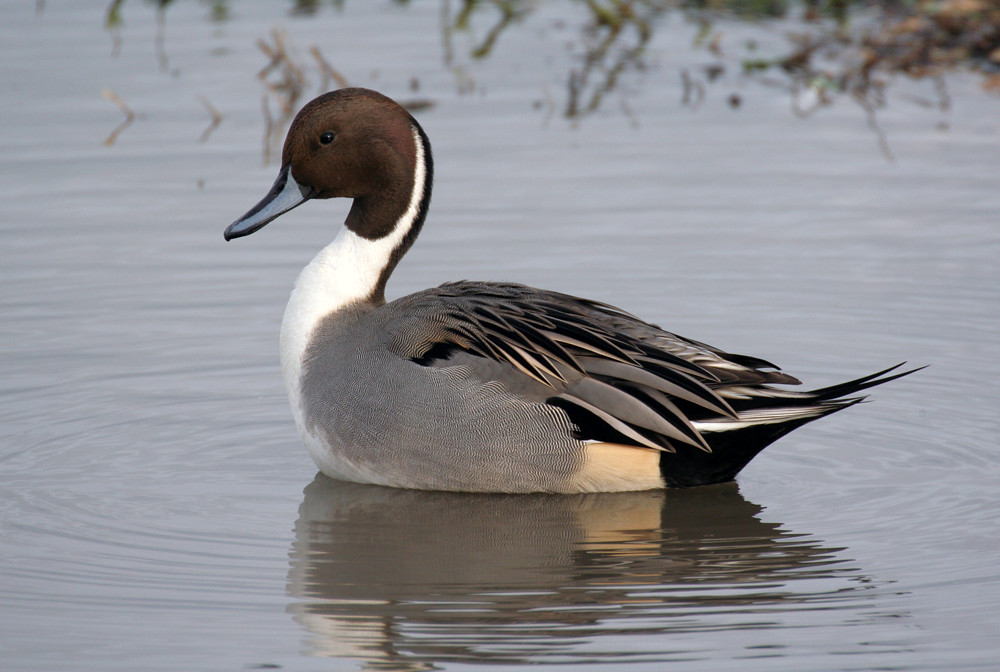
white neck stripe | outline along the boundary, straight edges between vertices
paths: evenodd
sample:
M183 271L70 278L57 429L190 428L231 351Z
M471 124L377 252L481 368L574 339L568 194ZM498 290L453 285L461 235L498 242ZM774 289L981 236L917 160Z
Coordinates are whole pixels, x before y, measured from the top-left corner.
M322 285L320 292L324 303L321 314L315 315L318 319L358 301L363 301L370 297L390 260L417 221L426 179L423 143L415 127L412 135L416 144L414 182L407 208L388 235L376 240L363 238L346 227L341 230L333 242L321 251L300 276L296 284L296 291Z
M389 234L377 240L365 239L346 227L342 228L332 243L319 252L300 274L285 311L281 332L281 359L286 385L293 396L293 410L296 405L302 358L314 329L325 317L355 303L370 299L383 272L398 249L417 222L426 186L427 173L424 144L418 130L414 127L412 133L416 151L415 156L414 183L407 208Z

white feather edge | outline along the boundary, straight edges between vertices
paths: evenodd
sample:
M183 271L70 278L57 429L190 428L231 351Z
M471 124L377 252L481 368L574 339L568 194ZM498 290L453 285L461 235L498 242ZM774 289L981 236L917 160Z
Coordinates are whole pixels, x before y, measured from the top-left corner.
M720 418L716 420L704 420L691 422L699 432L723 432L744 429L755 425L776 424L798 419L804 419L818 416L830 410L829 406L811 406L809 407L762 409L740 412L738 420L734 420L727 418Z

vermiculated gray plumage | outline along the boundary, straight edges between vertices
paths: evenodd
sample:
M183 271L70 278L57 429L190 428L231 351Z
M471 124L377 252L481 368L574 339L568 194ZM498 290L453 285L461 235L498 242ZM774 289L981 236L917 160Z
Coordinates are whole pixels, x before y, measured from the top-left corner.
M332 435L328 418L337 418L338 431L329 438L345 446L364 446L348 456L362 463L389 464L406 473L427 473L427 487L447 489L454 480L449 474L478 466L485 474L496 472L491 487L512 488L505 478L530 482L541 490L558 489L549 479L561 480L578 467L579 442L594 441L632 444L673 454L661 457L663 476L670 485L691 485L729 480L761 449L791 429L858 401L837 398L894 378L867 377L825 390L794 392L770 387L800 382L763 360L728 353L664 331L605 304L510 283L455 282L400 298L374 310L345 311L321 324L307 353L302 397L309 400L308 417L317 429ZM692 423L739 422L750 423L727 431L700 431ZM749 421L763 408L772 413L761 426ZM364 387L351 387L354 380L368 381ZM350 418L337 410L350 407Z

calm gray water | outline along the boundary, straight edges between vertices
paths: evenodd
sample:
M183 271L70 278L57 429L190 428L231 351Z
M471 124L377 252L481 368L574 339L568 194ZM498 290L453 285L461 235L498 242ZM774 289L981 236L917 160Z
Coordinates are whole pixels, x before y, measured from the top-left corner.
M5 2L0 33L0 657L3 670L464 670L527 665L612 670L988 670L1000 655L1000 465L1000 337L1000 99L982 94L974 77L951 76L947 113L913 101L934 96L931 84L901 82L880 118L896 161L887 161L858 106L845 99L805 120L792 114L787 93L727 74L696 108L683 105L679 71L713 61L690 45L697 29L676 15L660 22L642 71L628 71L597 113L572 124L560 116L568 71L581 61L580 6L553 1L503 35L488 60L469 56L497 17L487 6L443 47L441 3L347 2L345 10L291 17L286 3L232 3L230 19L214 24L204 2L169 7L159 56L151 3L125 3L119 37L102 29L106 3ZM302 103L321 86L312 45L352 83L436 104L418 113L436 149L437 187L429 225L389 287L392 296L459 278L516 280L609 301L690 337L770 359L817 387L905 360L932 368L874 392L873 401L799 431L766 450L733 484L685 491L578 497L508 497L406 492L339 483L317 476L289 417L277 361L277 331L285 299L299 268L331 237L348 204L327 202L298 210L253 238L225 245L221 229L263 196L277 169L262 162L261 68L268 62L254 42L280 27L309 79ZM103 89L114 91L138 116L110 147L102 144L124 117ZM200 95L225 117L203 143L210 119ZM759 40L780 43L782 27L762 25ZM725 100L735 91L744 103L734 111Z

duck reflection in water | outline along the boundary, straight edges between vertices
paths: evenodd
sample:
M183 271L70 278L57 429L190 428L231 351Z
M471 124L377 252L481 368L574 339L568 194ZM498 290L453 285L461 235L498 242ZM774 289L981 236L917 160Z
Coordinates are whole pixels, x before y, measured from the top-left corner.
M780 627L793 620L797 627L809 623L807 612L834 609L871 610L871 583L835 549L808 535L794 534L758 517L763 508L744 499L735 482L692 489L573 495L484 495L405 490L334 481L320 474L306 489L295 530L287 590L297 600L288 609L309 632L309 655L357 658L378 669L432 669L434 662L549 663L689 659L699 653L682 649L668 634ZM638 642L631 635L653 635Z

